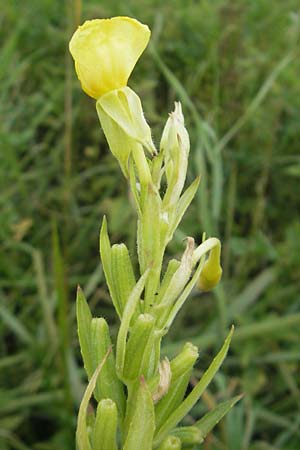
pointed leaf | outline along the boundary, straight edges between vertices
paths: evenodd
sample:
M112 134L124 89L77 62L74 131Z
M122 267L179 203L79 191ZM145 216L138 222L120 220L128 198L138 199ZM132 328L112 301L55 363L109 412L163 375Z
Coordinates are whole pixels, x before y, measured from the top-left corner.
M174 436L177 436L181 441L184 446L194 446L195 444L199 444L203 442L203 437L201 431L195 426L184 426L176 428L170 433Z
M197 421L194 426L200 429L203 440L207 435L214 427L231 409L242 397L241 395L233 398L229 400L225 401L218 405L211 411L208 412L204 417Z
M168 239L169 240L172 238L173 234L177 228L182 219L182 218L193 199L196 193L199 186L200 181L200 177L197 177L192 183L186 190L181 197L178 202L178 204L175 217L174 222L171 227Z
M221 349L214 359L209 367L200 380L191 392L181 404L171 415L166 421L163 426L159 429L155 441L156 445L160 443L162 439L166 437L170 431L172 429L178 424L195 404L198 400L209 384L219 369L221 365L227 354L228 350L231 340L234 329L234 327L232 327Z
M117 300L116 289L113 278L112 273L111 258L112 260L111 253L112 253L111 246L107 230L107 223L106 218L104 215L100 235L100 251L101 259L106 280L110 293L113 304L121 320L122 315L121 312L121 307Z
M81 352L83 359L85 369L89 378L93 375L93 367L91 351L90 338L90 328L92 317L91 313L83 292L79 285L77 291L76 305L76 309L78 329L78 333L80 345Z

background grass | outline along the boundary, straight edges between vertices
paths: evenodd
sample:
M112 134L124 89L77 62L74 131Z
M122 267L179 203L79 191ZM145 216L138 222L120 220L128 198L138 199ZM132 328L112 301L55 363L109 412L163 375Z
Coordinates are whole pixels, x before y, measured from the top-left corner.
M0 233L1 245L0 268L0 450L73 450L77 409L85 383L77 341L73 296L78 282L84 287L94 314L104 315L113 327L116 322L104 281L98 254L98 232L102 214L107 213L113 242L126 241L134 253L134 216L126 185L101 133L93 102L80 90L67 49L67 43L76 25L87 18L130 15L148 24L152 30L152 43L134 71L130 84L140 95L157 144L167 115L176 100L181 100L192 142L189 181L198 174L202 175L201 189L169 248L169 255L181 254L184 236L193 234L199 241L203 231L219 236L223 243L224 279L213 293L202 295L194 292L176 322L165 344L165 352L172 355L186 339L200 346L201 354L195 377L205 368L231 323L235 323L236 331L231 352L221 372L187 421L191 422L218 401L235 393L245 392L245 398L210 436L202 448L209 450L295 450L300 448L299 328L300 324L300 202L299 189L300 167L300 112L299 51L300 16L298 0L198 0L147 0L111 1L8 0L1 5L0 28L0 145Z

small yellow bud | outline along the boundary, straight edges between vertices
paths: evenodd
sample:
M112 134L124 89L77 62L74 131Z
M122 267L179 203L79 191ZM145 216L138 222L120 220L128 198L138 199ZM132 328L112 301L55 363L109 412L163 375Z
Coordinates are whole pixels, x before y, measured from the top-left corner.
M97 99L107 92L124 87L126 86L129 77L137 61L148 44L150 37L150 29L136 20L128 17L114 17L110 19L96 19L87 21L75 31L71 39L69 46L70 51L75 62L75 68L83 90L90 96Z
M222 275L222 268L220 264L220 259L221 247L220 243L211 249L209 257L205 263L203 268L200 274L198 284L199 289L204 291L208 291L214 288L218 284L221 279Z

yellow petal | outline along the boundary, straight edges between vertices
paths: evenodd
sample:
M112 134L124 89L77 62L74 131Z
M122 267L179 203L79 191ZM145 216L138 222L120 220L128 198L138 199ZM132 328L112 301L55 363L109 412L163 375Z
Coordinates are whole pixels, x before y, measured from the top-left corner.
M100 98L103 94L112 90L125 87L129 77L138 59L148 44L150 37L150 29L136 20L128 17L115 17L110 19L96 19L87 21L76 30L69 44L69 48L75 62L75 68L83 89L87 94L96 99Z

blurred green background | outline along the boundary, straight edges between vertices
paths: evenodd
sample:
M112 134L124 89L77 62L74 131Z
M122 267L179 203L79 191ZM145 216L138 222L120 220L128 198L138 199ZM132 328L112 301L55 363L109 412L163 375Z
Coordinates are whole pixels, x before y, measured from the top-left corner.
M77 410L86 381L83 371L76 333L74 301L77 282L84 288L94 315L105 315L115 332L116 318L109 299L98 255L98 233L103 214L107 214L112 242L126 241L134 254L134 215L127 188L116 162L109 153L97 119L94 102L81 91L67 48L68 41L77 24L88 18L130 15L149 25L152 30L152 42L135 69L129 84L142 98L146 117L152 128L156 144L175 100L181 100L191 138L189 181L201 173L201 188L168 250L170 255L181 255L185 235L192 235L200 242L202 232L220 237L223 243L224 281L212 293L201 295L195 291L179 316L165 344L165 352L171 357L187 339L200 346L201 353L195 377L199 376L218 348L230 324L237 325L230 353L221 371L187 421L191 422L218 401L240 392L246 396L206 440L203 450L296 450L300 448L300 161L300 70L299 53L300 9L299 0L129 0L125 2L113 0L4 0L1 5L0 26L0 143L0 241L0 450L73 450Z

